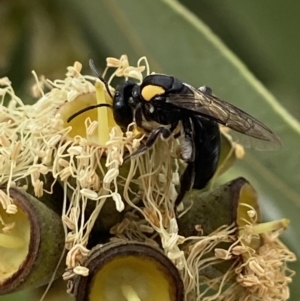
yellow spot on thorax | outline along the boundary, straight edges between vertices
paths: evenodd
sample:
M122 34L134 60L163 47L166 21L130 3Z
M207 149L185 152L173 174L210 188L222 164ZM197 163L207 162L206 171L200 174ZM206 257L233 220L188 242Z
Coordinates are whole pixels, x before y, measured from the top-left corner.
M145 101L149 101L154 97L165 93L165 89L159 86L151 85L147 85L142 89L141 94Z

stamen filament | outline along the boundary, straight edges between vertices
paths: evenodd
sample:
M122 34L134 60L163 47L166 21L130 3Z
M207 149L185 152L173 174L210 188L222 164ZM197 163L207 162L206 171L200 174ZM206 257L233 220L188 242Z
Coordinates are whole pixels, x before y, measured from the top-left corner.
M290 222L288 219L284 218L279 220L262 223L258 224L253 226L253 233L256 234L262 234L264 233L273 231L278 230L282 228L283 229L287 228Z

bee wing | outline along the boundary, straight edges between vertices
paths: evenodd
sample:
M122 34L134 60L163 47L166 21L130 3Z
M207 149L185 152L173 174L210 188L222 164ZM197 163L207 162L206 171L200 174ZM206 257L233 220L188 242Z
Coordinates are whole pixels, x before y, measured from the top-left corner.
M281 141L267 126L245 112L211 94L206 93L189 86L189 87L193 93L188 95L172 94L167 96L166 102L186 110L192 111L196 114L201 115L217 122L235 131L263 141L271 142L272 147L267 147L261 146L257 147L254 142L254 148L263 149L267 148L272 149L279 148L281 145ZM260 142L256 145L262 145ZM252 147L253 143L251 143Z

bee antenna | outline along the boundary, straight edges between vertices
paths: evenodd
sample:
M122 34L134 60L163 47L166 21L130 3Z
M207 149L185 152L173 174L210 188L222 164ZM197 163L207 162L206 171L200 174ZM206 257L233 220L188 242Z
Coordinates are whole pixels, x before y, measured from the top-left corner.
M76 117L85 112L96 108L103 107L107 107L112 108L112 105L106 103L102 103L100 104L92 105L84 108L76 112L70 116L68 117L67 122L68 123L74 119ZM97 70L97 69L93 60L91 58L89 61L89 65L91 69L103 83L104 84L108 94L113 100L113 96L110 90L108 82L101 76Z
M107 107L111 108L113 107L109 104L105 103L101 103L101 104L92 105L84 108L76 112L70 116L68 117L67 122L68 123L76 117L81 114L85 112L96 108L103 107Z
M102 81L105 86L105 87L107 91L107 92L112 99L113 99L113 95L111 93L108 82L100 75L97 69L93 60L94 59L90 59L89 61L89 65L94 74Z

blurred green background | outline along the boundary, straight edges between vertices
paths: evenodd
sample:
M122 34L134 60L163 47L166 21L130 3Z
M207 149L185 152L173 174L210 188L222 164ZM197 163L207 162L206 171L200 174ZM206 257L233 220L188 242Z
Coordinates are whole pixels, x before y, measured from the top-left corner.
M249 180L259 192L264 219L268 220L286 217L291 220L291 226L283 237L286 244L300 257L300 174L299 170L300 130L300 82L300 34L300 2L293 0L282 1L278 0L226 0L184 0L180 2L169 0L89 0L85 1L75 0L35 0L1 0L0 5L0 77L8 76L20 97L29 103L33 101L30 92L30 85L33 81L31 70L50 79L63 78L67 66L77 60L82 63L86 72L90 73L87 59L94 58L98 66L104 66L106 57L127 54L133 65L140 56L147 55L152 71L175 75L184 81L196 86L207 85L211 87L216 95L234 104L258 118L278 133L283 142L282 150L274 152L259 152L250 150L243 161L238 162L222 181L242 175ZM40 290L6 297L0 297L0 300L38 300L43 291ZM291 286L291 300L296 301L300 300L300 276L296 276ZM58 292L64 291L64 286L58 283L52 291L53 298L58 301ZM290 266L300 272L300 263L295 263ZM62 300L66 300L65 295L60 295Z

